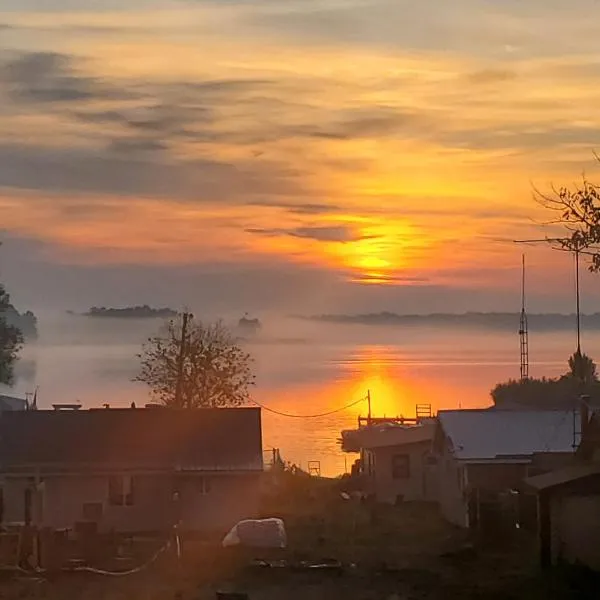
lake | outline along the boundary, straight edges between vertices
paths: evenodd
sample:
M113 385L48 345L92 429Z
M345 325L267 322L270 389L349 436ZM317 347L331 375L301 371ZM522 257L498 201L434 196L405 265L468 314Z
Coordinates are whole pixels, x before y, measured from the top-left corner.
M307 469L308 461L319 461L322 475L337 475L349 469L355 457L341 452L338 442L340 431L356 425L359 414L366 415L368 405L364 401L346 410L318 418L304 417L332 411L365 397L370 389L373 416L415 416L415 404L428 403L434 409L486 407L491 403L489 392L496 382L519 377L519 341L516 322L514 333L482 329L432 328L426 326L394 327L330 324L274 316L264 319L265 326L256 340L244 344L254 358L257 381L252 396L265 407L294 416L282 416L263 410L263 442L265 450L279 448L284 459ZM61 315L40 315L40 340L25 347L19 370L20 377L12 393L25 394L39 386L38 403L41 408L50 408L53 403L79 402L85 407L143 405L150 400L145 385L132 382L138 367L137 354L143 341L158 330L160 323L156 321L117 320ZM566 362L575 345L574 334L568 332L540 333L530 334L530 375L535 376L555 376L566 371ZM600 332L584 336L582 349L593 357L600 357Z

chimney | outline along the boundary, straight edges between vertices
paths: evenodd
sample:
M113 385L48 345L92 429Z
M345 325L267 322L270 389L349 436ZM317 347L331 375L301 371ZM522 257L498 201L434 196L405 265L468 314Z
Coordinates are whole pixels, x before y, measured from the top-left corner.
M589 395L580 395L580 416L581 420L580 427L580 439L583 440L589 421L590 417L589 412Z

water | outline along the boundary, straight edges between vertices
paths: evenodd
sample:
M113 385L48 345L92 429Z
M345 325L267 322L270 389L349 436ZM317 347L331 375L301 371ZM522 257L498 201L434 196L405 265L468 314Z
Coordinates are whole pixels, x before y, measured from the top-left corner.
M335 410L361 398L371 390L373 416L414 416L416 403L430 403L434 409L486 407L491 403L489 391L496 383L519 375L517 333L472 329L413 327L406 328L327 324L274 317L268 320L258 339L245 345L255 359L257 382L252 394L257 401L274 410L298 416L286 418L263 410L263 442L265 450L279 447L282 457L307 469L309 461L318 461L323 475L337 475L349 468L355 457L341 452L337 441L341 430L355 427L359 414L366 415L367 402L361 402L349 409L321 418L303 417ZM149 399L146 386L132 381L138 366L136 355L145 339L157 331L160 322L94 319L64 315L40 315L40 341L25 348L19 371L21 375L14 391L22 395L39 386L38 403L42 409L59 402L80 402L85 407L107 404L114 407L145 404ZM566 361L574 346L573 333L530 334L531 376L554 376L566 371ZM594 358L600 356L600 332L584 337L583 349Z

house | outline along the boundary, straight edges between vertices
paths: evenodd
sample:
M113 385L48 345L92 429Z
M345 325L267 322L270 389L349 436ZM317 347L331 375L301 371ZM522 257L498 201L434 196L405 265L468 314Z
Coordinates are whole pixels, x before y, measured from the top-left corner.
M435 466L430 463L431 446L435 429L435 421L430 419L417 425L405 425L391 421L387 423L383 421L345 433L352 433L342 438L342 446L347 452L349 447L360 452L360 458L353 468L353 482L363 492L379 502L394 504L403 501L419 501L436 500Z
M582 406L581 415L581 442L576 452L573 464L546 474L534 476L525 480L525 487L535 492L537 496L538 531L541 566L544 568L562 563L580 564L596 570L600 570L600 491L600 417L597 413L590 416L586 406Z
M442 513L448 521L462 527L478 527L490 512L486 512L487 508L498 505L502 496L517 488L528 475L541 474L568 464L573 459L575 432L573 411L522 411L490 409L440 411L433 446L438 465L439 501ZM497 518L491 515L488 521Z
M73 410L65 409L4 413L0 415L0 465L1 519L3 523L25 523L59 529L71 529L81 522L94 523L99 531L133 532L158 532L168 530L177 521L183 530L223 532L242 518L255 517L258 507L259 479L263 470L260 408L248 408L179 410L162 408Z
M600 570L600 484L600 463L575 464L565 468L527 479L526 484L537 492L538 500L539 541L541 566L545 568L562 562L585 565L595 570Z
M433 421L419 425L407 426L390 424L373 426L358 431L356 437L361 449L361 466L363 478L363 491L374 496L377 501L387 503L397 503L401 501L419 501L436 500L437 494L434 466L430 462L431 447L435 428Z
M0 394L0 412L13 411L23 411L27 410L28 406L27 400L11 396Z

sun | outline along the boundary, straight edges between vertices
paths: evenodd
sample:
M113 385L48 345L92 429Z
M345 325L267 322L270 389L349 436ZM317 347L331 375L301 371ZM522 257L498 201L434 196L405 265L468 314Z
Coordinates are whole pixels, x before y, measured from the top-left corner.
M357 224L358 235L356 240L332 246L328 249L341 264L345 268L350 271L352 280L373 283L392 283L398 280L398 275L403 274L418 267L420 251L429 246L429 241L414 225L404 220L392 220L388 222L381 220L376 220L368 222Z

